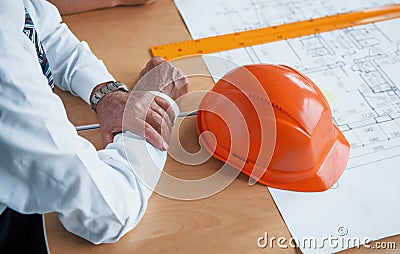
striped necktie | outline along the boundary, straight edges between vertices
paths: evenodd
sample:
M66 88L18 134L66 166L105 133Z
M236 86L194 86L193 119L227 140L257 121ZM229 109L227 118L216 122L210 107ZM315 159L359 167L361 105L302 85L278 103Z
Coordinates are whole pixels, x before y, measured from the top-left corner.
M45 75L48 81L48 83L52 90L54 91L54 85L53 78L49 63L44 50L41 42L39 38L33 22L27 10L25 8L25 23L23 31L26 35L32 42L35 46L38 59L42 69L43 74Z

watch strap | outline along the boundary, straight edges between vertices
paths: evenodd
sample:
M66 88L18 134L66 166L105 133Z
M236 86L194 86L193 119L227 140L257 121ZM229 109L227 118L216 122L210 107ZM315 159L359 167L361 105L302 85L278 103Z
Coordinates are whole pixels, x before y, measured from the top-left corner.
M97 112L96 109L97 105L102 98L106 95L115 91L121 90L122 91L129 92L129 90L126 85L121 82L117 81L112 81L105 83L103 86L94 93L90 100L91 106L91 107L93 110L93 111Z

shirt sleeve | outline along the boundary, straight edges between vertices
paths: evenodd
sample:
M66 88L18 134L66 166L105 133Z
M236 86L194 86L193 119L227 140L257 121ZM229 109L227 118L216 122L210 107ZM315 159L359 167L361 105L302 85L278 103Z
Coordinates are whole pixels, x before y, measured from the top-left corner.
M28 10L37 30L40 41L41 40L48 59L55 83L60 89L68 91L75 95L79 96L88 103L90 103L90 95L94 87L101 83L114 80L107 70L103 62L96 57L91 51L86 42L79 41L73 33L68 28L66 24L61 23L62 19L56 7L47 1L41 0L32 1L24 0L25 8Z
M64 227L68 230L96 244L116 241L138 223L145 211L148 199L157 183L166 159L166 152L161 152L139 137L128 132L117 135L112 143L103 150L97 152L90 142L78 136L73 125L69 122L60 98L52 92L42 72L32 43L22 32L24 21L24 6L21 0L1 1L0 6L0 60L0 80L1 84L0 105L0 203L22 213L38 213L57 212ZM136 175L145 175L150 181L141 179Z

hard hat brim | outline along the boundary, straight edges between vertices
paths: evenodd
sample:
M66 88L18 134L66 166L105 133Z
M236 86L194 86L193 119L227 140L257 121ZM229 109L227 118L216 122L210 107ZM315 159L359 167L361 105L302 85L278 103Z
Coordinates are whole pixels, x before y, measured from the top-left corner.
M310 177L296 181L284 182L282 181L278 182L270 181L268 176L261 178L259 182L270 187L293 191L310 192L317 192L326 191L334 185L342 174L346 167L350 151L349 143L335 124L334 129L336 137L330 149L322 161L313 168L308 170L308 172L313 172ZM250 176L252 172L248 172L245 168L241 171ZM266 174L271 173L267 170Z
M258 179L258 182L269 187L293 191L306 192L317 192L326 191L334 185L342 174L346 167L350 151L350 148L348 142L336 125L334 125L334 138L330 148L323 158L313 168L309 169L301 174L297 172L283 171L279 171L267 169L262 177ZM250 163L244 164L242 159L236 158L233 154L230 160L227 160L227 158L229 151L217 146L217 147L213 152L213 141L206 139L201 140L203 147L214 157L228 164L249 176L252 176L252 172L257 165ZM201 121L203 112L199 111L197 118L198 122L197 123L198 133L202 133L204 130L208 129L205 122ZM272 180L277 178L278 174L280 181Z

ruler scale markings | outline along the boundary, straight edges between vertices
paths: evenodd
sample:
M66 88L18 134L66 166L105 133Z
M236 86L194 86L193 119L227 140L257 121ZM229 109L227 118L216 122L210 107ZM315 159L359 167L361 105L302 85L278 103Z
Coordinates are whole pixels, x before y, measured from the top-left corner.
M314 34L356 26L392 19L400 17L400 4L394 4L376 8L368 9L360 11L350 12L290 23L268 27L221 35L194 40L190 40L156 46L150 49L153 56L160 56L168 60L180 57L212 53L239 48L299 37Z

